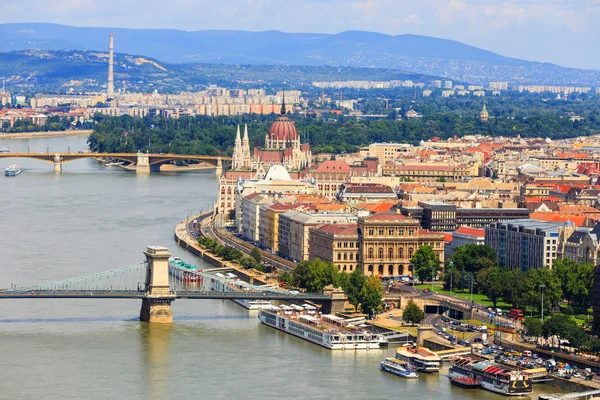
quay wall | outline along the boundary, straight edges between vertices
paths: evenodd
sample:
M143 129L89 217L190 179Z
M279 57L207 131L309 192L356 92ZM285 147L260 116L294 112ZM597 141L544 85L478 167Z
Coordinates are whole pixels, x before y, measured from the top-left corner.
M59 137L84 136L90 136L93 132L93 130L76 130L54 131L25 132L21 133L16 133L0 134L0 139L23 139L36 138Z
M200 223L212 217L213 211L203 213L192 216L188 219L183 220L179 222L174 231L174 239L178 245L207 262L219 268L229 268L234 269L236 273L244 280L252 284L267 284L264 278L241 268L237 265L222 259L207 251L198 244L196 239L190 236L187 230L188 222L196 219Z

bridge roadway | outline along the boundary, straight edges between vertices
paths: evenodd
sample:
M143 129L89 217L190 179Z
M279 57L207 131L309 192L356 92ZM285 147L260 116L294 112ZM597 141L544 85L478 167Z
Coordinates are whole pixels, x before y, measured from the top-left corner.
M72 299L144 299L150 297L144 291L130 290L95 290L36 290L24 292L22 291L6 290L0 291L0 299L49 299L53 298ZM290 293L258 292L228 292L206 291L191 291L181 290L171 292L173 299L223 299L254 300L258 299L267 300L296 301L315 301L317 302L331 300L331 297L324 294L302 293L294 294Z

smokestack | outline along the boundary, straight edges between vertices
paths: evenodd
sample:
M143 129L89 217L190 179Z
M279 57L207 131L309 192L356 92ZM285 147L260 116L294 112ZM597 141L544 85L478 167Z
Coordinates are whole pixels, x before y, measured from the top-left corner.
M113 33L110 33L109 40L109 62L108 75L107 98L114 98L114 77L113 73L114 53L114 42Z

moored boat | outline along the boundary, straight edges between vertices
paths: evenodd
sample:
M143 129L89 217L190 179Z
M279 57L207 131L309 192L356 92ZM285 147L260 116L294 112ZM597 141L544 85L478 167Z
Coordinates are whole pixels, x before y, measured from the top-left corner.
M510 396L523 396L532 393L532 381L524 374L520 371L511 369L504 365L497 364L490 360L474 356L459 356L452 359L449 377L453 383L465 387L479 387L497 393Z
M332 350L364 350L377 349L387 346L388 342L384 335L378 334L366 329L360 329L352 324L346 323L344 318L333 315L323 315L316 312L313 306L282 305L281 307L271 306L268 309L264 308L259 311L259 320L264 324L316 344Z
M18 165L12 165L5 168L5 176L16 176L22 172L22 170L20 166Z
M11 151L7 148L5 147L1 147L3 148L0 148L0 153L7 153Z
M409 367L407 363L397 359L393 358L387 358L380 363L380 369L389 373L406 378L410 379L419 377L417 371Z
M396 358L407 363L412 368L418 371L427 372L438 372L441 364L441 358L427 348L414 345L407 346L397 349Z
M185 261L178 257L171 257L169 260L169 274L179 280L185 282L197 283L202 282L202 276L198 273L202 271L198 269L198 267Z

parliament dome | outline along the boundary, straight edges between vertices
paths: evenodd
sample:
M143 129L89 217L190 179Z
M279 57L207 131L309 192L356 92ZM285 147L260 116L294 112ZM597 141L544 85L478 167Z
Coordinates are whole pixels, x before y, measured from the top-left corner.
M285 97L281 109L281 115L274 121L270 127L268 134L269 139L277 141L294 141L298 139L298 134L294 122L286 116Z

